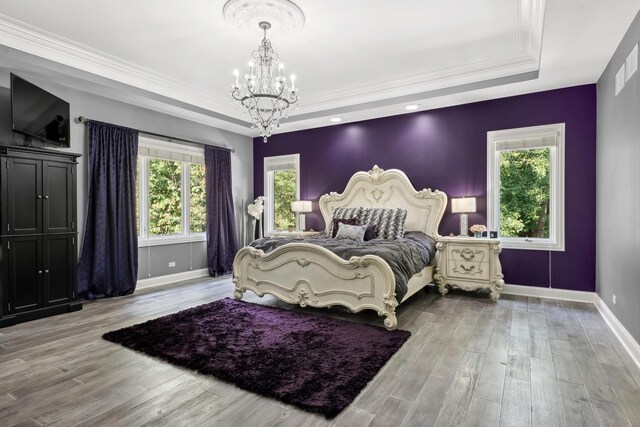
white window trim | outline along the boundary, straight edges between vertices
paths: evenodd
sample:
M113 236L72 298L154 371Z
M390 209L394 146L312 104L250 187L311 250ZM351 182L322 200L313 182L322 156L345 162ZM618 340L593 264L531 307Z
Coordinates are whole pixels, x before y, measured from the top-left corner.
M535 143L528 143L524 141L543 137L554 136L556 140L555 149L551 150L550 191L550 235L549 239L535 238L501 237L501 247L511 249L544 250L549 251L565 251L565 123L554 124L487 132L487 213L488 229L493 230L499 230L499 198L497 192L499 188L499 165L498 160L499 152L496 148L498 142L523 140L523 147L535 148Z
M140 223L140 234L138 238L138 247L158 246L172 244L206 241L206 233L190 233L190 203L185 201L190 201L190 167L191 163L200 164L204 163L204 148L187 146L141 136L139 136L139 148L155 149L182 155L187 155L194 159L202 160L202 162L192 162L176 159L182 163L182 222L181 226L182 230L180 234L160 236L150 236L148 232L149 210L148 177L148 160L155 157L144 155L138 155L138 165L140 169L140 213L139 217ZM169 159L159 158L165 161Z
M264 203L264 213L265 233L274 233L274 213L273 200L274 194L273 181L272 177L273 173L268 170L270 164L287 163L294 163L296 171L296 200L300 200L300 154L292 154L288 155L274 156L264 158L263 168L264 174L264 193L265 198Z
M142 135L140 135L138 144L139 148L154 149L198 157L204 160L204 148L189 145L185 145L175 142L171 142L160 139L157 139Z

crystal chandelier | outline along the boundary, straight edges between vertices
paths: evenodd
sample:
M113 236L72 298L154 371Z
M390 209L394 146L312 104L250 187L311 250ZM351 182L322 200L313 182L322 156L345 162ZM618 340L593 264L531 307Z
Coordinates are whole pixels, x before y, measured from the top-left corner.
M249 73L245 75L241 86L239 80L239 71L234 69L235 82L232 86L232 95L235 100L239 101L244 108L244 112L249 115L252 128L257 128L266 143L274 128L278 128L280 119L288 116L288 108L298 101L298 91L295 85L295 75L290 76L291 86L287 87L287 79L283 75L284 64L279 61L279 56L273 49L270 42L266 37L266 33L272 26L267 22L260 22L259 26L264 32L264 36L260 46L252 54L252 59L249 63Z

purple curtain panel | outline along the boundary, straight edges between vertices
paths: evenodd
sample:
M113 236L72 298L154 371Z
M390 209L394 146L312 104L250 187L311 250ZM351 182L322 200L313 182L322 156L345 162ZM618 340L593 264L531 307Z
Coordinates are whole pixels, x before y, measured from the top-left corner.
M136 221L136 177L138 142L138 131L105 123L91 121L88 125L88 137L89 163L88 167L89 183L88 208L82 251L78 268L78 294L80 298L93 299L131 294L135 290L138 267L138 255Z
M230 150L205 145L205 159L207 227L207 254L209 275L216 276L232 272L233 261L238 248L232 190L231 155Z

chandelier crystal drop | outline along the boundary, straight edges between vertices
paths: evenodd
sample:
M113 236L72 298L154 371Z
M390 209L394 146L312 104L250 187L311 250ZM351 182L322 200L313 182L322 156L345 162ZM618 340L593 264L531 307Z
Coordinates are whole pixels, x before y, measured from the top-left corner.
M280 62L278 54L274 51L266 34L271 27L269 22L260 22L259 27L264 31L264 36L260 46L252 54L252 59L249 63L249 73L245 75L241 83L238 69L234 71L235 82L232 86L232 97L240 102L249 118L252 128L257 128L265 143L272 133L273 129L278 128L280 119L288 116L288 109L298 101L298 90L295 86L295 75L291 75L289 79L291 84L287 87L287 78L283 76L284 63Z

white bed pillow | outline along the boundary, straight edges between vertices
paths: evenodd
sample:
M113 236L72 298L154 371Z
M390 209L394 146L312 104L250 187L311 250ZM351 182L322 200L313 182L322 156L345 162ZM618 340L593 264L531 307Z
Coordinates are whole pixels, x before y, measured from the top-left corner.
M364 235L366 231L367 225L351 225L340 223L338 225L338 231L335 238L338 239L350 239L359 242L364 242Z

